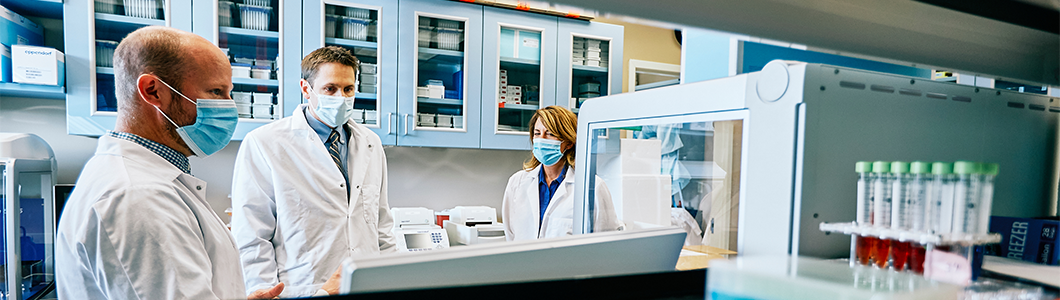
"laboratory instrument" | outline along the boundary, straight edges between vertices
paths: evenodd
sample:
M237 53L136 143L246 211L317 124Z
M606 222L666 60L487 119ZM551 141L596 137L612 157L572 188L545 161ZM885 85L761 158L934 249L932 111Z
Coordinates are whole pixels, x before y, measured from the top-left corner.
M443 221L443 226L448 235L448 239L451 244L469 245L501 242L505 241L504 225L497 221L497 214L495 208L484 206L457 206L450 210L450 219Z
M54 153L45 140L34 134L22 133L0 133L0 200L3 204L3 221L0 225L3 246L0 258L2 262L0 296L5 299L26 299L47 292L55 285L55 266L54 243L57 225L53 193L57 167Z
M448 235L444 229L434 223L434 211L423 207L395 207L390 209L394 219L394 224L393 233L397 240L397 245L398 251L402 252L406 251L411 252L423 251L447 248L450 246Z

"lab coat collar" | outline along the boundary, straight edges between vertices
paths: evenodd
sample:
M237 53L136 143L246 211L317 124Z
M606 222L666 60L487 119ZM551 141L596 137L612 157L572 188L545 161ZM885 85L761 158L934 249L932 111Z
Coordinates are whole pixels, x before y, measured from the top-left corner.
M168 180L176 179L180 175L185 173L165 159L146 148L134 142L105 135L99 138L95 155L110 155L122 157L134 162L150 165L155 170L157 175Z

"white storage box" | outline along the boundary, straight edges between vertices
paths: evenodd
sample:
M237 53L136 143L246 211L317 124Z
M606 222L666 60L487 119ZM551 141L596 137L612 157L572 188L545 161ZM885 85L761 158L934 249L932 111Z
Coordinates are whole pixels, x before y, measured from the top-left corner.
M258 119L272 119L273 115L273 105L270 103L266 104L252 104L252 114L253 118Z
M159 9L162 5L159 0L123 0L125 8L125 15L135 17L141 18L158 19Z
M452 128L453 126L452 127L453 116L451 115L438 114L437 116L436 127L445 128Z
M417 126L424 127L435 127L436 123L435 122L435 114L419 113L417 115Z
M251 77L257 79L271 79L271 71L269 67L265 66L253 66L251 72Z
M360 70L361 74L377 74L377 64L365 63L362 62L360 65Z
M431 26L421 25L418 30L418 46L423 48L429 47L431 42L437 40L435 29Z
M351 17L366 19L370 19L370 10L361 8L347 7L346 10L346 16Z
M253 95L253 103L257 105L264 104L271 104L273 103L272 98L272 94L270 93L254 92Z
M325 37L333 38L337 37L336 32L341 16L334 15L325 15Z
M343 17L342 20L343 38L347 39L360 40L362 41L367 40L368 26L372 20L353 17Z
M240 11L241 23L241 27L247 29L264 31L268 29L273 8L272 7L241 4L237 4Z
M232 12L235 5L232 1L225 1L221 0L223 1L218 1L218 25L225 27L232 27L233 21L233 16Z
M364 113L364 119L367 123L371 123L375 124L378 116L378 112L375 110L365 110Z
M232 77L237 78L251 78L251 67L249 64L239 63L232 63Z
M600 67L605 66L607 65L602 65L600 60L598 59L586 59L583 65L595 67Z
M436 85L429 85L427 86L428 92L428 98L435 98L440 99L444 98L444 86Z
M251 115L251 104L249 103L236 102L237 113L238 113L240 117L250 117Z
M359 123L364 123L364 117L365 113L363 109L353 109L352 112L351 118L354 122Z
M360 84L363 85L373 85L377 83L377 79L376 75L372 74L363 74L363 72L360 76Z
M417 97L429 97L430 93L428 88L426 87L420 86L422 87L417 87Z
M63 53L53 48L21 45L13 45L11 48L12 72L12 81L18 83L58 86L64 86L65 58Z
M124 5L121 0L95 0L95 12L110 14L117 14L117 7Z
M369 85L361 84L359 88L359 92L362 93L366 93L373 94L377 93L377 86L375 85Z
M232 98L237 104L240 103L244 103L248 104L252 103L252 93L248 92L241 92L235 91L233 92L232 93Z
M453 128L463 128L464 126L464 116L460 115L456 115L454 116L453 117Z

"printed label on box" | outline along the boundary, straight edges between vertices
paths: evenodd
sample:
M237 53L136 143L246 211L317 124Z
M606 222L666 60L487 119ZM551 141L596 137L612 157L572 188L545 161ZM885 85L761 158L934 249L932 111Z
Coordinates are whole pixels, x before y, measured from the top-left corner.
M536 39L528 38L524 38L523 41L523 45L524 47L537 48L539 47L539 41Z

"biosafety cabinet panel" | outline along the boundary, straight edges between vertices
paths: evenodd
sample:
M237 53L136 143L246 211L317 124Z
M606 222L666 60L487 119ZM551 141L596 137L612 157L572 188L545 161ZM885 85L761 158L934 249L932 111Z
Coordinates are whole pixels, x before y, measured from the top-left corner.
M820 222L843 222L855 220L856 186L855 161L980 161L998 163L1001 171L996 180L993 215L1027 217L1044 215L1055 208L1057 133L1060 102L1057 98L954 84L826 65L773 60L761 71L725 78L606 97L584 103L579 120L579 132L594 132L590 135L579 135L576 195L575 232L589 233L595 205L589 188L600 175L616 198L628 178L606 173L616 168L605 164L605 156L617 151L612 148L648 144L630 140L660 140L662 167L675 161L685 164L671 169L660 178L683 184L659 185L684 191L685 198L674 197L672 203L690 204L696 208L715 207L714 212L696 220L704 231L716 230L719 221L731 226L732 234L720 234L720 239L735 240L740 254L793 254L823 257L843 257L849 254L849 237L823 234L818 228ZM683 148L704 146L714 153L690 160L682 154L668 161L665 153L676 144L683 144ZM696 177L698 165L719 166L723 173ZM719 206L735 212L714 220ZM725 246L707 235L703 242ZM676 130L678 134L666 134L660 129ZM720 189L731 196L716 197ZM688 180L699 185L684 185ZM687 168L689 172L672 169Z

